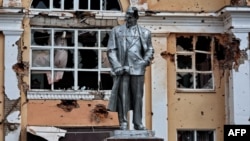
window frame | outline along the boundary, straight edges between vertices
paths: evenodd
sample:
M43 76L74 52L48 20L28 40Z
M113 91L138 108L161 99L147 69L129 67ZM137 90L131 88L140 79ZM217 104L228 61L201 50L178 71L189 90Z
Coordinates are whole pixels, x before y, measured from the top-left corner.
M27 92L27 98L30 99L52 99L77 100L82 99L89 100L93 99L98 95L104 95L104 100L108 100L111 93L111 89L109 90L105 90L99 89L100 88L99 84L98 84L98 89L97 90L82 90L78 89L76 82L78 78L77 76L78 70L89 72L93 71L98 73L98 83L100 82L102 72L110 72L111 68L103 68L102 65L102 53L103 51L107 51L107 47L102 46L101 43L102 40L101 33L102 32L106 33L111 32L111 28L101 29L76 29L62 28L44 27L46 28L40 27L31 27L30 30L30 37L32 37L32 30L46 30L51 31L51 39L55 39L54 38L55 31L73 31L74 33L74 41L75 45L73 46L60 47L61 48L67 48L71 47L74 52L73 59L74 57L74 62L78 62L78 51L81 49L94 49L98 51L97 68L87 69L78 68L78 64L74 63L74 67L72 68L68 68L58 69L61 70L65 70L65 71L69 70L74 72L74 73L73 77L77 79L74 79L74 89L72 90L66 90L64 89L60 90L51 88L52 89L31 89L31 72L35 70L45 70L49 69L53 72L54 68L54 65L52 68L52 62L54 57L51 57L50 56L50 61L51 67L34 67L33 68L32 63L30 63L29 74L29 89ZM78 36L79 31L89 31L93 32L93 31L98 33L97 38L97 44L99 45L92 47L81 47L77 44L78 42ZM32 50L37 49L46 49L53 50L56 48L53 43L50 45L43 46L41 45L32 45L32 38L30 38L30 49L29 56L30 62L32 62ZM49 55L52 56L51 54L54 54L53 51ZM53 77L53 73L52 74Z
M177 34L175 39L176 41L175 48L177 49L175 50L176 54L174 57L175 64L176 82L176 91L180 93L191 93L198 92L207 93L205 92L212 93L210 92L214 93L216 91L215 88L214 66L214 56L215 58L214 51L215 46L214 43L214 38L216 37L210 34ZM196 53L210 54L211 64L211 70L209 71L200 71L196 70ZM193 75L193 88L178 88L177 85L177 73L192 73ZM197 88L196 89L197 79L197 74L201 74L202 73L207 74L211 74L212 82L213 85L211 89ZM188 37L193 37L192 42L192 51L178 51L177 48L177 38L182 36L185 37L190 36ZM210 51L206 51L196 50L195 48L195 44L197 40L198 36L204 36L211 37L210 47L211 47ZM178 65L178 61L177 56L179 55L187 55L191 56L192 62L191 69L179 69L177 63Z
M176 132L176 141L180 141L178 139L178 131L189 131L193 132L194 138L194 140L192 141L197 141L197 132L202 131L212 131L213 133L213 141L216 141L216 130L214 129L177 129Z
M32 3L33 1L30 2L30 10L37 11L93 11L91 12L96 11L109 11L113 12L114 11L118 11L116 10L104 10L103 5L105 0L99 0L100 8L101 9L91 9L91 0L88 0L88 8L86 9L81 9L77 6L79 6L79 1L81 0L72 0L74 1L73 4L73 9L64 9L64 4L65 0L61 0L62 2L62 3L60 8L54 8L53 5L53 0L49 0L49 8L45 9L41 8L32 8ZM118 4L119 4L119 8L121 9L121 6L119 1L117 0ZM122 10L118 10L120 11Z

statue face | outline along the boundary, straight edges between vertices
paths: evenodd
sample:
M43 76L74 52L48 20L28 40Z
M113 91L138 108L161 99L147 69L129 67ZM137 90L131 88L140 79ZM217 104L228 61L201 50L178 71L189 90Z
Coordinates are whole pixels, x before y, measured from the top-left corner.
M126 16L125 19L127 23L126 22L127 27L130 27L136 25L137 21L137 18L133 15L135 14L131 12L127 12L125 16Z

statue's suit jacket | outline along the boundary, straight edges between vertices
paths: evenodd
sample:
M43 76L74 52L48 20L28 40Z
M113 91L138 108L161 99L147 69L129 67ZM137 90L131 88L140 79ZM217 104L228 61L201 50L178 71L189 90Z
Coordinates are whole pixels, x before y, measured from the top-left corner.
M132 35L132 39L131 37L127 37L127 28L125 24L123 25L114 27L111 32L110 37L108 43L108 49L107 54L109 61L111 65L111 72L113 72L116 68L125 66L129 68L127 74L130 75L144 75L146 67L149 65L153 57L154 51L152 44L151 37L151 33L149 30L138 25L136 25L133 33ZM117 111L117 96L120 80L120 76L114 76L114 82L112 90L110 99L109 100L108 109L111 111ZM132 107L129 109L133 110Z

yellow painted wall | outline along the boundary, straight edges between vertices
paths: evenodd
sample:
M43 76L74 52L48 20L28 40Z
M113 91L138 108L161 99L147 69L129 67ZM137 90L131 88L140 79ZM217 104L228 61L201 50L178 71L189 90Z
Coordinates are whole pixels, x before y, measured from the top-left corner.
M60 104L61 100L29 100L27 107L28 108L27 123L29 125L40 125L59 126L70 127L75 126L73 127L94 126L118 126L118 122L117 115L115 112L109 112L108 117L106 118L101 118L104 119L100 121L100 123L96 122L95 120L91 121L92 117L91 114L93 113L91 112L95 107L95 105L100 104L102 104L107 105L107 101L99 100L88 101L80 100L76 102L79 104L79 108L74 108L69 112L64 111L63 109L58 107L57 104Z
M216 91L212 93L177 93L175 89L176 85L176 75L174 62L172 62L168 58L168 117L168 125L169 123L168 132L169 136L168 141L172 141L176 140L177 135L176 134L176 129L216 129L216 141L223 141L223 128L225 121L225 103L224 80L221 73L218 68L218 62L215 61L214 68L215 73L214 74L215 81ZM169 36L168 43L168 52L175 54L175 35L173 34Z
M3 2L3 0L0 0L0 8L2 6Z
M230 0L147 0L148 5L150 10L171 11L216 11L220 9L226 5L228 5L230 4Z
M148 4L148 8L149 10L162 11L194 11L198 12L203 11L209 12L212 11L216 11L227 5L230 5L230 0L140 0L140 4L146 3ZM129 4L129 0L120 0L122 5L123 10L126 10Z

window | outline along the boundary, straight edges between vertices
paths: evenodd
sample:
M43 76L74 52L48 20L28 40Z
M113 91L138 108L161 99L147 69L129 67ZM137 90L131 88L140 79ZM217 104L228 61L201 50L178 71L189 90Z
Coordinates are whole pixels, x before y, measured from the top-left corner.
M49 92L54 91L78 92L82 92L87 90L96 91L107 91L111 90L112 84L113 84L111 75L110 74L110 65L107 58L106 54L107 48L107 44L110 30L84 29L76 29L68 30L70 29L52 28L31 28L31 47L30 86L31 91L41 91L41 90Z
M176 62L176 78L177 90L213 90L214 88L213 64L213 50L214 46L213 44L214 40L213 37L207 36L178 36L176 39L176 54L175 58Z
M178 130L177 133L177 141L214 141L214 130Z
M31 8L36 9L40 9L57 10L107 10L120 11L120 6L118 0L33 0L31 3Z

